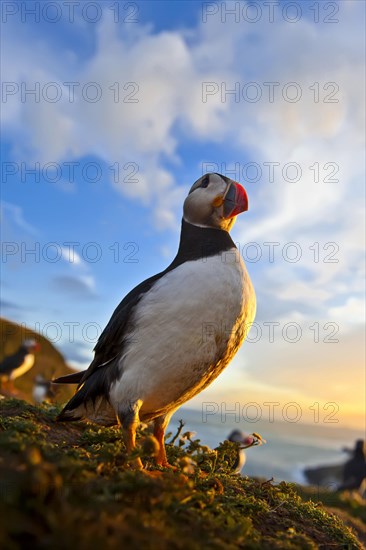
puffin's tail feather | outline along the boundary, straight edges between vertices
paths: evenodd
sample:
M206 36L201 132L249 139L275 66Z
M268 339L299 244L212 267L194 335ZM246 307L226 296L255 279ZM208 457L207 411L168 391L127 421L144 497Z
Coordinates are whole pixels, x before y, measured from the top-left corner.
M83 376L86 371L81 371L75 373L59 377L53 380L52 379L52 383L59 384L79 384Z
M56 421L60 422L71 421L77 421L82 419L82 415L77 414L76 411L69 411L64 408L61 412L56 418Z
M120 375L118 360L113 363L109 362L108 365L102 366L96 369L81 385L77 390L75 394L69 401L56 419L58 421L73 421L79 420L86 416L89 417L91 411L96 408L96 403L100 403L101 398L109 403L109 393L111 385Z

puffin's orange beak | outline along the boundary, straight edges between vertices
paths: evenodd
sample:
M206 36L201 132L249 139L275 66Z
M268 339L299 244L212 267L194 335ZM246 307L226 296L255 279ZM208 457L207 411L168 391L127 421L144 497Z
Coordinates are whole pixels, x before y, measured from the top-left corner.
M231 218L243 212L248 210L248 199L247 194L244 188L238 183L233 181L229 187L225 195L224 202L224 218L227 219Z

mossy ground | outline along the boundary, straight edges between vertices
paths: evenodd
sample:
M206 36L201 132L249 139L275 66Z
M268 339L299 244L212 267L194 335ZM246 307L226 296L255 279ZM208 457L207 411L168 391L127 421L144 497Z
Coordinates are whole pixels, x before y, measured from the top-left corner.
M107 548L143 549L230 549L243 548L263 550L282 549L349 549L363 548L353 534L336 515L328 513L318 500L314 503L306 493L304 502L293 484L250 479L230 473L236 454L235 444L224 442L214 452L187 437L185 446L179 436L173 444L167 445L168 459L179 466L177 471L157 470L150 458L143 457L148 471L134 471L128 466L119 428L105 428L83 423L55 423L58 407L51 405L37 407L12 399L2 399L0 403L1 416L0 451L1 494L0 511L1 522L0 547L7 550L24 548L61 549L72 547L80 549ZM147 433L141 431L140 441Z

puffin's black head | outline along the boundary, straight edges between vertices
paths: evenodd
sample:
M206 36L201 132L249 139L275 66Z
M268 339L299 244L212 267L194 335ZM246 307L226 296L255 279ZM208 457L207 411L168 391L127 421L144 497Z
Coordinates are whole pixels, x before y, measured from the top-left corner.
M249 436L240 430L233 430L230 434L227 439L232 442L240 443L241 444L247 446L252 444L254 439L250 434Z
M237 215L242 212L248 210L248 199L245 189L238 183L225 176L215 173L208 173L197 180L191 188L187 197L184 203L184 219L188 222L203 227L213 227L229 231L234 223Z
M27 339L23 341L21 347L26 351L29 353L34 353L40 350L40 345L36 340L31 338L32 339Z

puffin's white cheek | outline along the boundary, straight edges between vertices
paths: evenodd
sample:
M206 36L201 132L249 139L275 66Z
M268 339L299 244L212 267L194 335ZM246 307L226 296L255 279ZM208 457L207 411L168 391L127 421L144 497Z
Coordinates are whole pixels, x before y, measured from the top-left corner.
M220 206L213 209L213 213L212 217L215 219L219 220L223 220L224 218L223 206Z
M210 204L211 203L200 201L191 202L185 205L184 212L185 219L190 222L199 224L205 222L212 214L213 210Z

